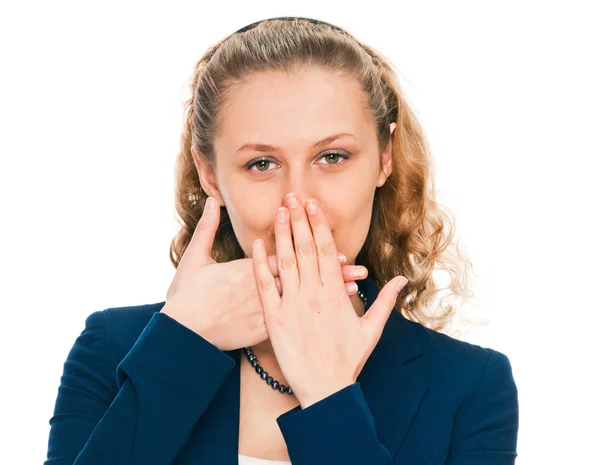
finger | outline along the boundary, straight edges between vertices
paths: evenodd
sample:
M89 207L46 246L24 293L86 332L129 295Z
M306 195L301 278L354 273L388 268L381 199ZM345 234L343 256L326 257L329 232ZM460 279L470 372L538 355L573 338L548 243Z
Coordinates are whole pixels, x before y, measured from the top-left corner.
M319 270L314 238L304 207L296 194L291 193L285 196L285 201L290 211L291 225L296 256L300 285L309 287L318 285L322 285L319 275ZM337 257L337 252L333 253L332 257ZM338 268L339 270L339 260L336 258Z
M345 285L346 291L349 296L356 294L358 291L358 287L356 283L352 281L350 282L346 282Z
M385 325L395 305L398 294L409 280L402 276L397 277L385 284L379 293L376 299L365 314L361 318L361 322L368 334L372 339L373 346L377 343L381 335Z
M279 278L281 279L282 291L290 291L297 290L300 283L299 279L297 259L291 235L290 218L290 214L288 209L284 207L280 207L276 214L275 225L274 229L276 244L276 251L278 259Z
M273 276L278 277L279 275L279 271L277 261L277 256L275 255L272 255L268 256L268 261L270 269L273 275ZM347 260L346 256L342 253L339 253L339 256L340 264L344 264ZM357 279L364 279L362 278L361 278L357 276ZM347 271L348 274L351 271Z
M275 312L279 307L281 298L279 294L275 283L275 279L271 273L269 267L264 243L262 239L256 239L253 244L253 268L257 287L263 308L264 312Z
M279 295L282 295L282 290L281 281L279 277L274 277L275 282L278 292Z
M277 255L271 255L269 256L268 257L268 261L269 267L271 272L274 277L278 277L279 275L279 271L277 261Z
M313 234L317 252L318 266L322 283L326 286L341 286L344 281L340 267L337 258L337 251L335 242L329 226L327 222L323 211L316 200L312 199L306 203L306 210Z
M348 265L341 266L343 279L347 283L356 280L360 280L365 279L368 275L368 271L366 267L362 266Z
M177 268L187 269L192 268L200 268L210 263L214 263L211 254L217 229L220 221L220 208L214 198L208 197L205 202L203 213L195 229L191 239L182 258Z

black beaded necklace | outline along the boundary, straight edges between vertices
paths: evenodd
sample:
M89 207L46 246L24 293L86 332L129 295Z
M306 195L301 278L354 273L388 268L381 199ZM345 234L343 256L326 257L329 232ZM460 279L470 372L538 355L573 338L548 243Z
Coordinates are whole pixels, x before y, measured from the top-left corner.
M280 393L292 395L293 393L291 387L287 386L272 378L261 366L256 356L250 347L244 347L243 350L248 360L252 366L255 370L266 383L269 387L270 385L273 390L278 390ZM357 293L361 299L364 305L366 311L367 305L367 299L363 292L359 290Z

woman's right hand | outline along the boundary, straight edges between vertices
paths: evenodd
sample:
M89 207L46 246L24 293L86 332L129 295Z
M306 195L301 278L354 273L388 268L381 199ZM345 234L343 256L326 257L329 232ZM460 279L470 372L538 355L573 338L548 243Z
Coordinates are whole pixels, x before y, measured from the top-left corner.
M223 351L259 344L268 338L262 306L255 279L252 258L247 258L220 263L212 259L211 253L220 219L220 209L213 198L209 197L206 201L203 214L181 259L167 293L166 301L161 311L198 334ZM353 280L366 278L367 269L361 266L349 266L343 265L342 272L349 296L356 293L356 285ZM269 262L278 290L281 295L281 285L278 275L277 256L269 256ZM343 255L339 258L342 263L346 260Z

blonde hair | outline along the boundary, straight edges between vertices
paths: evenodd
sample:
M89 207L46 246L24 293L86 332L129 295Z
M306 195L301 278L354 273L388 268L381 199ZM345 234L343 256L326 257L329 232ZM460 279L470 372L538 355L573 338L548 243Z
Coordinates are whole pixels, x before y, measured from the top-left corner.
M455 254L449 247L454 235L454 225L451 218L436 201L430 151L424 132L402 92L391 63L369 46L360 43L350 34L335 26L297 18L293 20L269 20L232 35L212 46L196 64L190 88L191 96L185 103L185 120L176 167L176 209L181 227L170 245L170 261L177 267L200 218L207 195L201 187L192 156L192 146L211 167L215 162L213 142L229 91L254 72L273 71L293 72L308 66L317 66L327 71L348 73L360 83L365 94L367 110L374 117L380 150L384 149L390 139L390 122L398 124L392 135L393 169L385 184L376 190L369 233L355 263L365 265L379 287L399 274L409 279L408 283L398 296L396 307L405 317L437 331L445 330L455 312L455 307L439 305L438 312L430 308L434 298L442 289L437 288L433 277L436 267L445 270L451 277L448 288L456 298L472 295L467 286L469 260L461 256L458 246ZM213 258L220 263L245 257L237 240L226 210L222 207L221 218L213 249Z

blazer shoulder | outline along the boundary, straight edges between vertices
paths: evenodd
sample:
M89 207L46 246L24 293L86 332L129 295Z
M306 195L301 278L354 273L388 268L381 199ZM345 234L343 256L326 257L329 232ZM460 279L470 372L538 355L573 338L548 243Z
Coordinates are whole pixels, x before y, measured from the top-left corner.
M128 306L112 307L96 311L89 315L86 319L86 328L97 328L102 329L105 354L106 360L113 371L116 370L116 367L132 348L156 312L160 312L166 302L161 302Z
M411 320L406 320L412 328L419 342L426 351L431 351L438 356L462 362L481 363L485 364L493 353L502 353L490 347L483 346L473 343L458 339L443 332L436 331Z
M159 312L163 307L165 303L163 300L162 302L143 304L131 306L110 307L93 313L102 313L106 324L108 328L120 331L124 334L131 332L137 333L136 338L148 323L154 313Z
M414 335L425 355L422 359L423 370L429 373L430 377L448 385L455 385L460 380L459 392L464 388L471 390L479 383L487 371L500 369L508 376L512 376L512 368L510 360L506 354L498 350L461 340L444 333L433 330L411 320L406 320L411 327Z

